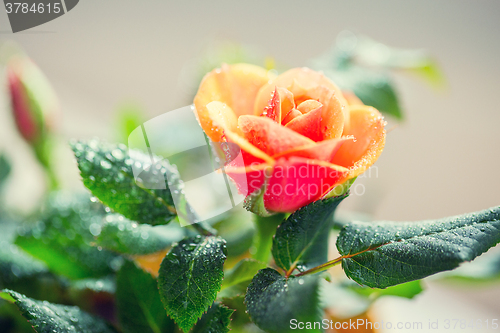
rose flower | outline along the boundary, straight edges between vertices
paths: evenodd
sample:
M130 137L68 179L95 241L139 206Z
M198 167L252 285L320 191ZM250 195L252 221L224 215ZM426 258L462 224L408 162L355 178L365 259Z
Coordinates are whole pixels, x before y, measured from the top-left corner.
M207 74L203 79L194 100L195 107L201 127L213 142L228 142L239 146L245 165L228 162L224 170L235 182L242 194L247 195L262 191L265 208L273 212L292 212L327 195L334 187L358 176L376 161L383 149L385 141L384 119L374 107L364 106L355 96L351 96L348 102L338 87L322 74L307 68L295 68L275 77L263 68L247 64L226 65Z

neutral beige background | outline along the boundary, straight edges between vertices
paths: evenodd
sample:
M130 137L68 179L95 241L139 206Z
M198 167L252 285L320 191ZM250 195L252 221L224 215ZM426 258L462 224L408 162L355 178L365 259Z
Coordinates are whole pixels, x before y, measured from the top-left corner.
M51 79L61 99L64 113L59 126L63 138L85 138L96 136L113 139L112 123L116 107L124 100L137 100L147 109L150 117L188 104L186 88L180 74L183 66L192 59L212 40L227 38L256 46L282 63L292 66L302 66L310 58L328 49L339 32L346 29L369 36L392 46L427 49L437 58L448 80L448 89L440 93L434 92L420 81L405 75L395 76L407 118L405 122L389 133L385 150L377 163L378 177L362 180L368 194L348 199L343 208L362 210L375 215L378 219L415 220L440 217L479 210L500 204L500 107L498 101L500 93L500 1L485 1L284 1L172 1L86 0L59 19L23 33L10 34L5 11L0 11L0 40L12 39L21 45ZM9 151L17 166L8 199L13 206L26 209L43 189L36 179L40 174L25 146L8 126L10 122L6 109L6 102L3 95L0 106L0 147ZM467 294L467 299L476 299L498 315L500 311L498 290L485 292L482 298L476 291ZM60 149L61 168L70 167L64 176L66 185L77 186L78 179L67 149ZM441 293L466 300L454 290L438 287Z

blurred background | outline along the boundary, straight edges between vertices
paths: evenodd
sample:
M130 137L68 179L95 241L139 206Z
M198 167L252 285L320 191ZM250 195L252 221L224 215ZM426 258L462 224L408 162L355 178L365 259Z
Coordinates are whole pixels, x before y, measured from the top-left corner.
M310 59L329 50L340 32L348 30L395 47L427 50L438 63L447 83L435 91L418 78L397 73L393 76L405 116L403 122L389 121L386 148L376 164L376 171L356 182L364 186L364 195L354 195L343 203L342 209L367 213L378 219L402 221L430 219L480 210L500 204L500 130L500 109L497 100L500 83L500 2L496 1L344 1L254 1L250 2L212 1L175 2L114 0L100 1L83 1L65 16L28 31L12 34L5 11L0 11L0 47L4 51L13 48L12 40L28 54L51 81L61 101L62 112L56 123L62 139L99 137L111 141L116 141L117 110L126 105L136 105L143 110L145 120L191 103L197 78L193 71L193 64L214 43L228 40L252 46L256 53L286 68L306 65ZM497 282L472 286L426 281L427 290L412 301L387 297L377 301L373 310L378 318L394 321L420 321L452 319L485 319L500 318L500 288ZM0 90L0 151L6 152L14 166L5 196L9 206L27 213L38 204L45 189L41 170L25 143L16 132L10 112L3 78ZM64 188L83 188L69 146L60 145L57 152L57 167Z

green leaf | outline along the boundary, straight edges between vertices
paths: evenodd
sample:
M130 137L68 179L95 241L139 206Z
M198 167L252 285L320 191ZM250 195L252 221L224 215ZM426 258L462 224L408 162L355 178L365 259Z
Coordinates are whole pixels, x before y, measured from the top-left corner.
M95 293L102 293L115 294L116 287L114 279L112 279L110 275L109 277L95 279L93 278L89 278L72 281L68 289L68 293L74 293L74 295L80 294L80 293L89 291Z
M478 212L440 219L413 223L380 222L372 223L355 222L345 225L341 231L337 240L337 246L339 253L343 256L342 265L347 276L360 284L377 288L383 288L419 279L443 271L454 269L464 262L472 260L500 242L500 206Z
M224 279L222 283L222 289L230 287L246 281L250 281L256 275L258 271L266 267L266 264L252 259L243 259L230 270L225 273Z
M101 230L101 222L105 212L101 204L92 202L87 195L76 196L61 192L52 195L46 204L46 208L39 221L33 224L26 223L19 228L15 244L31 255L45 262L51 271L73 279L104 276L113 272L113 265L118 256L110 252L93 246L94 238Z
M248 312L252 320L260 329L273 333L290 332L291 328L291 320L295 319L299 322L310 322L319 321L321 317L319 309L318 288L318 284L319 280L318 276L306 276L298 278L292 277L287 279L271 268L267 268L260 271L254 278L248 288L245 300ZM320 328L309 332L321 332Z
M0 287L3 285L7 285L19 279L29 279L35 276L48 274L49 272L48 267L42 262L28 255L15 245L6 243L5 241L0 244Z
M5 181L8 177L11 171L11 166L8 160L3 153L0 156L0 188L3 186Z
M492 253L489 252L476 259L472 262L464 264L452 271L443 273L440 277L442 278L451 279L463 282L497 282L500 278L500 253L498 250Z
M230 318L234 311L235 310L230 309L219 303L214 303L202 317L193 329L192 333L226 333L230 331L228 327L231 321Z
M2 298L10 301L14 301L24 317L30 322L36 332L41 333L66 332L82 332L105 333L117 332L113 328L102 319L89 314L81 310L75 306L68 306L50 303L46 301L39 301L27 297L14 291L8 290L3 290L0 294Z
M118 214L110 214L105 217L105 222L102 227L100 234L96 237L96 244L102 247L115 252L124 254L141 255L154 253L167 248L173 243L180 240L184 237L184 230L176 224L166 226L162 225L153 227L145 224L141 225L129 220Z
M6 288L10 289L14 289L30 297L45 299L51 301L60 301L64 293L66 284L65 280L52 274L44 263L32 257L13 244L10 244L5 241L0 243L0 289Z
M428 60L421 62L423 63L418 64L413 67L402 68L410 73L413 73L422 78L432 87L436 89L441 89L446 87L446 80L439 66L435 60L431 59L426 59Z
M116 321L115 310L115 292L116 288L115 277L110 275L102 278L88 278L71 281L65 291L63 302L77 306L82 310L92 314L95 314L110 321Z
M373 300L379 297L384 296L396 296L411 299L422 292L423 288L420 280L416 280L389 287L385 289L374 289L361 286L355 283L350 283L349 287L358 294L366 296Z
M333 222L332 215L341 201L349 195L344 193L344 195L314 202L300 209L288 217L285 221L281 223L276 232L273 242L272 253L277 265L290 273L296 268L303 270L319 265L327 261L328 245L329 232Z
M116 145L102 143L97 140L92 140L88 142L77 142L72 144L72 148L75 154L84 184L100 201L113 210L134 221L155 225L166 224L176 217L177 213L174 205L174 201L167 182L181 186L181 182L177 171L168 162L153 155L150 156L135 150L130 157L126 146L122 144ZM142 171L135 180L134 176L133 167Z
M329 71L324 73L337 83L342 90L347 90L351 91L366 105L373 106L385 115L389 115L399 120L403 119L402 109L395 89L395 85L388 73L353 65L343 70Z
M226 258L225 242L222 238L197 236L185 239L171 249L162 262L159 272L158 283L161 299L168 314L184 332L188 332L214 301L220 288L223 277L223 265Z
M148 273L137 267L134 263L127 261L121 268L117 274L116 300L119 320L122 328L125 333L135 333L139 332L146 333L161 333L174 332L174 322L168 318L162 303L158 292L157 281Z
M367 67L383 68L405 70L411 71L425 79L430 85L437 88L442 87L445 83L444 77L437 63L425 50L419 49L405 49L390 47L365 36L360 36L353 51L353 56L357 62Z

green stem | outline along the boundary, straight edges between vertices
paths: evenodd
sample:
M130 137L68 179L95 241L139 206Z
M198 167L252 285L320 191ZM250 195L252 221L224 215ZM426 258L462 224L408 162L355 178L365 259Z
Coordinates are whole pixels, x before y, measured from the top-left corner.
M47 177L48 181L49 191L53 191L59 189L59 184L56 173L53 166L53 149L55 145L53 139L49 137L45 137L33 145L34 152L36 157L43 168Z
M340 263L344 257L340 257L333 260L329 261L325 263L307 270L295 275L297 277L317 273L328 269Z
M279 224L282 222L286 215L280 213L268 217L264 217L256 215L254 215L254 220L256 228L256 234L254 237L254 242L252 248L253 253L252 258L261 262L268 263L271 256L271 253L273 237Z

